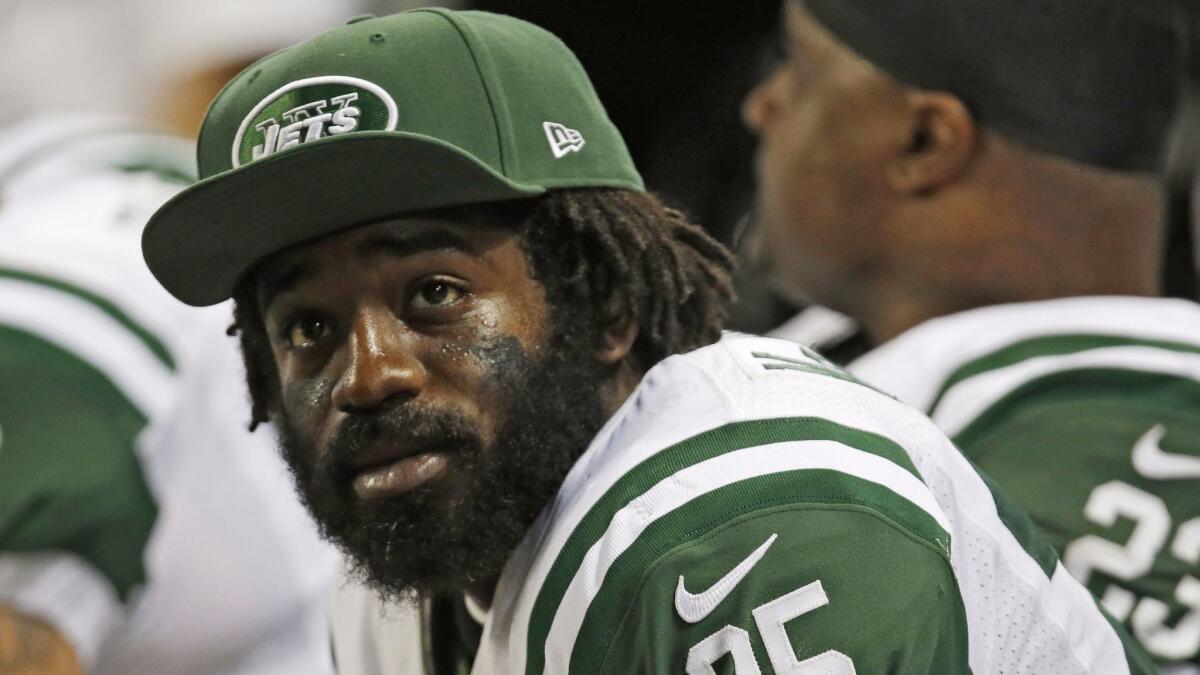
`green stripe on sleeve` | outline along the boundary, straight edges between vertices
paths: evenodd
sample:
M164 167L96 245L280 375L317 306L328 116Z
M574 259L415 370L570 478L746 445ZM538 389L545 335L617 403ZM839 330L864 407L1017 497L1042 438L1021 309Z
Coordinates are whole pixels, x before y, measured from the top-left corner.
M591 509L574 530L560 552L539 591L531 613L527 646L527 673L540 675L544 666L544 646L550 626L569 584L590 548L601 538L616 512L659 482L684 468L729 452L751 447L789 441L818 440L835 441L885 458L921 478L904 449L890 439L818 418L800 417L771 419L732 423L698 435L657 453L620 478Z
M672 535L676 544L630 568L630 575L611 573L600 589L572 651L570 673L683 673L693 647L727 626L741 631L763 673L787 672L792 660L803 661L834 650L852 661L857 672L908 675L969 672L968 629L965 610L952 569L943 553L924 543L875 509L857 506L807 504L772 507L729 518L711 530L698 532L681 526ZM676 606L675 591L681 577L687 593L703 594L768 540L770 546L739 582L696 623L684 622ZM776 623L761 623L755 610L818 587L822 598L782 623L782 636ZM714 664L718 672L730 673L728 654Z
M811 355L813 361L809 361L762 352L752 352L752 354L766 370L790 370L826 376L865 387L894 399L894 397L860 380L845 370L831 363L812 350L799 344L806 355Z
M949 389L963 381L983 373L1011 366L1031 358L1051 356L1059 356L1103 348L1137 346L1154 348L1187 353L1200 353L1199 345L1171 341L1151 340L1120 336L1081 334L1065 334L1036 337L1017 342L967 363L955 370L943 384L928 411L932 415Z
M797 526L803 521L802 509L863 512L890 525L915 544L929 549L939 556L945 569L950 569L949 535L927 513L890 490L872 482L831 470L809 469L771 474L736 483L703 495L652 523L633 545L613 563L587 613L573 651L570 673L583 675L600 672L601 661L594 657L605 652L629 608L642 590L640 581L655 561L675 548L695 540L699 535L745 515L771 509L786 509L797 514L790 528L786 520L778 521L779 537L802 549L795 540L821 542L824 547L836 546L837 535L817 537ZM795 580L797 588L806 562L802 559L789 560L776 554L756 567L755 573ZM864 567L888 568L875 560L865 562ZM698 582L692 590L702 591L706 586Z
M0 325L0 551L68 551L86 560L112 583L123 601L146 577L143 554L158 512L135 452L136 440L146 423L145 417L107 378L73 354L30 334Z
M1200 383L1174 375L1117 368L1090 367L1051 373L1029 381L1014 389L973 420L953 439L965 450L975 446L985 434L1026 412L1062 404L1106 404L1159 415L1176 414L1186 418L1198 397ZM1073 417L1063 415L1063 427L1069 431Z
M110 301L82 287L57 279L29 272L0 268L0 277L34 284L72 295L95 306L116 321L139 339L156 358L173 371L176 369L176 362L163 342L153 333L138 323L121 309Z

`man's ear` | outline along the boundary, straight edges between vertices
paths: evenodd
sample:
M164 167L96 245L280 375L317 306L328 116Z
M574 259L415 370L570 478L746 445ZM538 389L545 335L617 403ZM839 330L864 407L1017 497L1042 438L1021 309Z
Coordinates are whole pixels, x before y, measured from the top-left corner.
M979 130L971 112L959 98L947 93L917 90L906 93L908 116L908 143L905 151L895 156L887 166L886 177L892 188L899 192L909 194L926 194L956 181L969 167L977 149Z
M597 358L603 365L615 365L629 354L639 333L638 324L630 318L624 317L610 323L602 332L597 350Z

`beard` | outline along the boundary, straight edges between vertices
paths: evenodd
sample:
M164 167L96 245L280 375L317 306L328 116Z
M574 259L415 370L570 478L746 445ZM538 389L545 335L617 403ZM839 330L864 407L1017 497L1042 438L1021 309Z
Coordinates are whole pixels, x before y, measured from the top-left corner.
M514 338L504 338L472 352L488 368L485 390L494 409L504 411L493 443L485 445L480 430L462 414L408 400L389 400L375 410L353 413L343 421L324 454L292 424L285 410L276 419L282 453L295 478L302 499L327 539L336 544L348 557L353 575L386 598L491 587L534 520L558 491L566 475L606 420L600 392L613 370L597 363L591 351L564 341L544 350L542 358L532 359ZM351 462L358 452L380 439L417 446L427 444L448 449L448 467L441 475L402 494L372 499L359 498L354 491Z

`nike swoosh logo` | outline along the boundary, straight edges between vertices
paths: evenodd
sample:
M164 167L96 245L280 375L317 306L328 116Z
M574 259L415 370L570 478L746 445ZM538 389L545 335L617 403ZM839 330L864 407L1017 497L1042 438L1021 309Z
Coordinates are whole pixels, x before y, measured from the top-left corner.
M1153 427L1139 438L1135 444L1132 455L1132 463L1136 472L1145 478L1161 480L1182 479L1200 479L1200 457L1195 456L1167 453L1161 449L1160 443L1166 432L1164 425L1160 424Z
M681 618L688 623L697 623L709 615L734 589L750 571L754 568L777 538L777 534L772 534L765 542L708 589L698 594L693 594L686 591L684 576L679 577L675 595L675 608Z

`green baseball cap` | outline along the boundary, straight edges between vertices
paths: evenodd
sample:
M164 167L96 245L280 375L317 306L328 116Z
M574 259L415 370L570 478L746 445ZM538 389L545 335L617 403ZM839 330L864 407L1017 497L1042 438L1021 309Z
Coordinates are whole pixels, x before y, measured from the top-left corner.
M527 22L486 12L421 9L379 18L363 17L263 59L235 77L212 102L199 135L197 151L200 180L156 211L142 234L143 253L150 270L169 292L185 303L204 307L230 298L236 279L258 260L293 244L400 214L455 205L533 198L555 188L606 187L645 189L621 137L604 110L579 61L557 37Z

